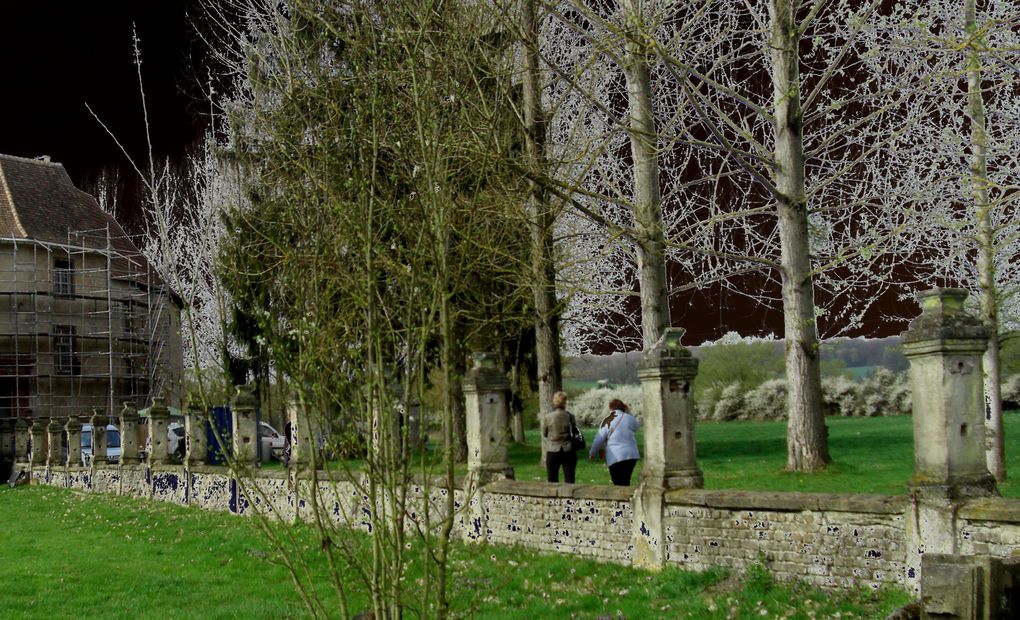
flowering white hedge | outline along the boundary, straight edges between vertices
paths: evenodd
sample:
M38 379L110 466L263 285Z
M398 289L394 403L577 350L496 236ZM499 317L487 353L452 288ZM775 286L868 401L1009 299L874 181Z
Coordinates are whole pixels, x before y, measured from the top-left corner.
M643 416L641 389L640 385L622 385L610 388L595 388L587 391L569 400L566 407L575 417L579 426L583 428L595 428L609 412L608 407L609 402L615 398L619 399L630 406L631 413L640 420Z
M829 415L859 416L903 415L911 413L911 392L907 373L895 373L880 367L870 376L860 381L841 376L825 378L822 383L824 404ZM754 419L759 420L782 419L786 418L786 380L774 379L763 383L749 391L742 391L739 382L723 386L713 386L704 390L700 401L696 405L700 418L721 421ZM1018 378L1016 391L1020 392L1020 376Z

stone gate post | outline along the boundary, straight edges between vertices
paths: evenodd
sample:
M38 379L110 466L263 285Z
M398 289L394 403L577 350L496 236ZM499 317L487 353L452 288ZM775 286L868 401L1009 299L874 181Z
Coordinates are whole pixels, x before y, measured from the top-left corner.
M109 418L102 409L94 409L90 418L90 422L92 426L92 465L105 464L108 462L107 449L107 426L109 423Z
M960 289L935 289L918 294L924 311L911 325L903 337L903 349L911 365L910 372L913 392L914 472L909 488L920 494L952 499L996 494L995 481L987 469L984 445L984 399L982 359L989 335L980 320L967 314L962 307L967 293Z
M66 463L63 455L64 429L63 425L59 423L56 418L50 418L46 427L48 447L46 465L51 468Z
M206 464L208 449L208 436L206 430L207 413L195 395L189 395L187 404L185 408L185 462L188 467Z
M81 437L82 423L78 417L73 415L69 416L65 424L65 431L67 435L68 446L67 459L65 465L68 467L76 467L81 465Z
M961 503L968 498L997 494L995 481L987 469L984 445L984 400L982 359L986 346L988 333L981 321L965 312L964 303L967 293L960 289L934 289L918 294L923 313L912 322L902 338L904 353L909 361L913 397L914 473L908 484L914 502L907 523L907 581L916 587L921 577L922 556L927 553L952 554L958 551L958 529L956 515Z
M287 408L287 414L290 427L290 463L299 470L311 465L313 460L313 450L316 443L315 438L315 432L312 422L312 418L302 400L294 393L289 400ZM283 431L286 436L286 427Z
M507 422L508 410L506 396L509 384L504 374L496 365L496 355L492 353L473 353L473 366L466 374L463 384L466 407L466 424L468 455L468 476L472 483L482 485L495 479L514 478L513 470L507 459Z
M133 404L129 402L124 402L119 417L121 436L121 459L120 461L122 465L135 465L140 462L138 441L139 415Z
M257 429L256 411L258 405L253 386L249 384L236 386L236 392L231 403L232 413L233 457L239 465L256 466L257 462L258 427Z
M25 462L29 460L29 451L30 423L28 419L20 417L15 420L14 427L14 436L15 462Z
M149 408L148 442L149 446L148 462L150 466L169 464L168 443L168 428L170 412L166 404L166 399L161 397L155 397Z
M697 373L698 362L680 342L685 330L681 328L667 328L662 337L643 357L638 365L638 376L641 382L644 414L644 450L640 483L633 499L634 520L632 532L633 564L647 569L660 569L665 562L664 495L666 491L684 488L702 488L704 476L697 466L691 384Z
M31 456L30 461L32 465L41 467L45 465L48 452L47 449L47 437L46 435L49 418L37 417L32 419L30 428L31 438Z
M695 420L691 396L691 383L697 374L698 362L680 342L685 330L681 328L667 328L659 342L644 355L638 366L638 376L642 384L644 417L644 451L641 478L643 483L667 490L681 488L703 488L703 475L697 464L694 425Z
M14 446L14 419L0 419L0 459L7 458L13 460L16 453Z

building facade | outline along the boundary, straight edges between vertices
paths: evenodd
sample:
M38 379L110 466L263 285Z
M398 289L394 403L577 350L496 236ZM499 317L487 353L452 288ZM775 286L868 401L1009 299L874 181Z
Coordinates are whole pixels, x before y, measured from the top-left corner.
M180 303L114 218L102 211L93 197L75 188L64 168L59 163L0 155L0 418L82 415L98 409L114 415L126 401L145 407L156 394L165 393L173 404L179 403L182 372Z

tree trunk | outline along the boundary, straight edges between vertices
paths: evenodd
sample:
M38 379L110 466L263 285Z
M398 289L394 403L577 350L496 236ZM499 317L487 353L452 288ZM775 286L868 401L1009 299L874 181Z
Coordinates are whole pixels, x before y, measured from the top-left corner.
M624 71L627 82L630 117L630 136L634 173L634 191L633 208L640 293L643 349L648 350L660 339L666 327L671 326L665 264L665 247L659 179L658 152L658 137L652 105L650 73L643 35L644 28L640 0L623 0L622 5L627 35L624 60Z
M552 408L552 395L562 389L561 361L559 347L559 318L555 293L556 277L553 256L553 234L555 216L550 206L548 194L539 183L531 181L528 208L531 231L531 259L533 296L535 307L535 338L539 400L539 426L544 429L544 413ZM522 0L522 25L524 54L523 103L525 122L526 149L529 163L534 175L543 175L547 172L546 150L546 125L542 99L538 46L540 24L537 12L537 0ZM540 459L544 465L544 451Z
M799 34L795 22L795 3L791 0L772 0L770 7L772 31L770 50L774 96L775 166L776 186L778 190L777 209L780 234L785 337L785 362L788 390L787 469L793 471L811 471L824 468L830 461L822 401L818 340L814 308L805 184L803 121L799 88Z
M989 331L989 342L984 358L986 409L986 455L988 469L998 482L1003 482L1006 477L1004 454L998 331L999 323L995 263L995 231L992 223L987 164L988 142L984 101L981 89L981 45L976 15L976 0L965 0L966 31L970 37L967 61L968 101L968 115L970 120L972 153L971 162L971 177L977 234L980 316Z

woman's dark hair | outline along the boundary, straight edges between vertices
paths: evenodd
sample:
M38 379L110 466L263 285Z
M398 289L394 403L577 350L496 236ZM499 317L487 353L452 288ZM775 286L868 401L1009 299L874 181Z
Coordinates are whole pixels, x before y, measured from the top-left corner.
M625 403L618 399L613 398L609 403L608 409L611 411L619 410L623 410L625 411L627 407Z

